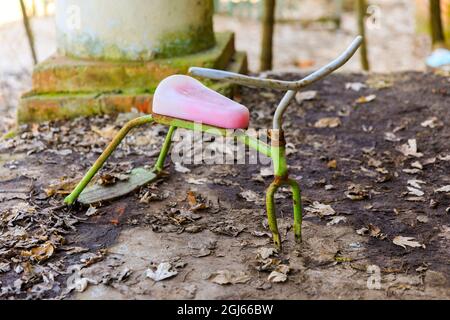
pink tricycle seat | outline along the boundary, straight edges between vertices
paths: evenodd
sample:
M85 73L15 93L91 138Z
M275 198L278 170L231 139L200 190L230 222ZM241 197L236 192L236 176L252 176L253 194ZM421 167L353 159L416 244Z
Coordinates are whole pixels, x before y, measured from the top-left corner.
M160 83L154 95L153 106L153 113L161 115L204 124L227 129L247 129L249 125L250 114L248 109L244 106L228 98L205 86L197 80L188 76L180 75L175 75L167 78Z

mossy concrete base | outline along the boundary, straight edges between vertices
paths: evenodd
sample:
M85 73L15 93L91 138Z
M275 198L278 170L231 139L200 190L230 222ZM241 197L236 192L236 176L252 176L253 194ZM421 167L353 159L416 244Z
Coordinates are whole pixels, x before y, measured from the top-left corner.
M160 81L173 74L186 74L189 68L194 66L220 69L243 73L247 73L247 58L245 53L235 51L234 40L234 34L229 32L216 33L217 44L214 48L200 53L169 59L160 59L147 62L110 62L72 59L65 57L52 57L37 66L33 73L33 86L31 91L23 95L18 112L18 123L40 122L61 119L65 119L109 113L126 112L137 109L143 112L150 113L152 109L152 97ZM232 93L233 85L208 81L203 81L206 85L227 95Z

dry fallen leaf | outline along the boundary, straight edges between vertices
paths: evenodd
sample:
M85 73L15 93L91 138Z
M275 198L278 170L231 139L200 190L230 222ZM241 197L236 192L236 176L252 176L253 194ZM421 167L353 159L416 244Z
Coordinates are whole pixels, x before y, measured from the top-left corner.
M327 223L327 226L331 226L336 225L342 222L346 222L347 220L347 218L342 216L336 216L338 217L333 217L331 221Z
M407 188L409 192L407 192L411 195L419 197L422 197L425 193L419 189L418 189L411 187L408 186Z
M444 186L440 188L435 190L435 193L450 193L450 185L445 185L447 186Z
M420 242L414 241L416 239L412 237L408 237L398 236L393 239L393 243L406 249L406 245L407 246L415 248L420 247L425 248L425 245L418 243Z
M369 103L375 100L377 96L375 95L371 95L367 96L364 96L359 98L356 102L356 103L361 104Z
M197 205L197 203L196 194L194 192L190 191L189 191L187 195L187 199L188 201L190 206L192 207Z
M396 149L399 151L404 155L408 157L411 156L421 158L419 157L423 157L423 154L418 152L417 143L416 139L409 139L407 144L402 145Z
M422 223L428 223L429 221L429 220L428 216L424 215L420 215L417 217L417 221L421 222Z
M114 125L111 125L101 129L95 126L93 126L92 125L91 130L96 133L103 138L111 140L117 135L118 131L115 127Z
M296 101L300 104L304 101L309 101L314 100L317 96L317 91L306 91L302 92L298 92L295 97Z
M37 262L41 262L49 259L53 254L55 249L53 245L49 242L45 242L47 243L41 245L41 246L33 248L29 251L22 251L21 254L22 256L29 257L33 260Z
M312 206L306 207L305 210L319 215L320 217L327 216L331 216L336 214L335 210L329 205L326 205L319 202L314 202Z
M382 233L380 228L372 224L369 224L367 228L366 227L356 230L357 234L363 236L368 235L371 237L383 240L386 238L386 235Z
M251 278L250 276L243 272L232 272L228 270L220 270L210 276L210 281L213 281L212 282L220 285L239 284L247 283Z
M368 228L369 232L369 235L374 238L381 239L379 240L384 240L386 237L386 235L382 233L380 228L372 224L369 224Z
M79 278L74 279L68 284L67 288L69 292L74 290L77 292L81 293L85 291L90 283L94 284L98 284L97 283L92 281L92 280L85 278L77 277Z
M51 183L49 187L44 189L45 193L49 197L56 195L67 195L71 193L78 183L78 179L62 179L62 180L52 183Z
M337 162L336 160L332 160L328 162L327 167L330 169L337 169Z
M411 163L411 167L417 169L421 170L423 169L423 165L418 161L414 161L416 162Z
M92 216L96 215L98 213L98 209L92 206L90 206L85 215L89 217Z
M201 196L192 191L189 191L187 195L187 199L190 207L190 211L194 212L207 209L209 206Z
M261 168L260 173L261 176L264 177L270 177L274 175L274 171L271 167L267 167L265 168Z
M257 256L264 260L268 258L277 253L277 250L274 248L259 248L257 252Z
M317 121L314 125L315 128L334 128L339 127L342 123L340 119L340 118L335 117L331 117L329 118L323 118Z
M156 271L149 269L146 271L145 276L152 279L157 282L160 281L171 278L177 275L179 273L175 270L171 272L172 266L171 264L166 262L167 263L162 263L158 265Z
M115 184L119 181L125 181L129 180L130 176L126 174L110 173L101 174L97 182L99 185L106 186L110 186Z
M426 184L426 182L422 180L415 179L411 179L407 181L407 183L408 185L417 189L421 189L423 187L420 185L425 184Z
M287 275L277 271L273 271L268 277L268 281L275 283L279 283L286 282L287 280Z
M279 283L286 282L288 278L287 275L290 271L290 270L289 266L285 265L279 265L275 271L271 272L271 273L268 277L268 281L272 282L273 283Z
M251 190L248 190L241 192L239 195L247 201L250 202L262 202L264 199L261 197L255 192Z
M370 167L377 168L381 167L383 163L381 163L383 162L372 157L370 157L368 161L368 164Z
M417 174L422 172L422 170L418 169L403 169L402 171L408 174L413 174L411 175Z
M8 262L3 262L5 263L0 263L0 274L3 273L9 272L11 269L10 263Z
M352 90L358 92L362 89L365 88L367 88L367 85L364 84L359 82L355 82L353 83L346 83L345 87L347 91L348 90Z
M425 128L429 128L433 129L437 127L442 125L437 117L433 117L421 123L421 126Z
M176 171L180 173L187 174L185 173L190 173L191 171L190 169L185 167L180 163L176 162L175 165L175 169L174 167L175 171Z
M384 138L386 141L393 142L397 142L401 141L401 138L400 138L395 135L396 134L391 132L387 132L384 134Z
M346 197L354 201L360 201L369 198L370 195L368 190L363 186L356 184L352 184L348 187L348 191L344 193Z
M193 178L189 178L185 181L189 184L196 185L203 185L207 183L208 181L208 179L204 178L197 179Z

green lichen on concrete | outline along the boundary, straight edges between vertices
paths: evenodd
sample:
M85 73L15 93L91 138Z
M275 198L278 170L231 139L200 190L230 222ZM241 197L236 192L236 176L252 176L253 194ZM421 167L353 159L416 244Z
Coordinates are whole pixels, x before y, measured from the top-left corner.
M71 118L101 114L101 108L94 97L90 100L86 97L82 99L82 95L77 95L74 97L65 97L61 99L55 98L36 96L28 98L22 99L19 107L17 116L19 123L43 122L45 121L57 119L69 119Z
M216 46L208 50L194 54L183 56L185 57L178 57L171 59L162 59L157 62L161 64L165 65L177 70L181 73L186 73L190 67L195 66L209 68L223 69L226 68L231 58L235 52L234 40L234 33L228 32L216 33Z
M41 122L59 119L72 119L72 118L123 112L128 112L135 108L142 112L148 112L151 108L152 94L146 94L137 95L133 94L99 93L86 93L64 94L47 94L28 96L21 99L17 115L19 123Z
M215 34L211 32L212 28L212 20L210 25L192 30L180 32L174 32L169 34L165 34L159 41L154 50L155 58L170 58L188 55L191 54L207 50L213 47L216 43Z

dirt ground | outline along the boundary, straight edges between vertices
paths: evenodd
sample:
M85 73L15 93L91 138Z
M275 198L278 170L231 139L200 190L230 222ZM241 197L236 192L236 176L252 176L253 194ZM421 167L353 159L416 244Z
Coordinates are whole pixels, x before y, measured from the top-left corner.
M446 124L450 119L450 78L432 74L408 72L394 75L335 75L312 87L313 93L301 104L294 102L285 118L291 173L301 184L305 209L303 244L297 245L293 242L291 195L284 188L277 197L278 213L284 248L281 252L273 252L262 197L271 179L264 167L252 165L187 166L183 173L168 161L168 176L126 197L92 208L62 206L63 198L98 156L112 136L132 114L29 126L17 137L0 143L0 298L117 299L450 299L450 175L450 129ZM127 179L123 175L135 167L153 164L167 129L158 125L134 131L103 170L100 179ZM274 106L281 96L278 92L243 89L237 99L252 110L252 128L269 128ZM286 74L281 78L294 79L300 75ZM154 282L155 276L171 278Z

